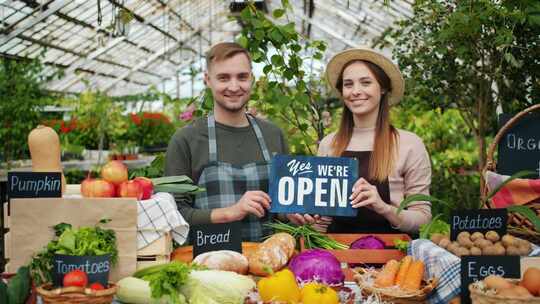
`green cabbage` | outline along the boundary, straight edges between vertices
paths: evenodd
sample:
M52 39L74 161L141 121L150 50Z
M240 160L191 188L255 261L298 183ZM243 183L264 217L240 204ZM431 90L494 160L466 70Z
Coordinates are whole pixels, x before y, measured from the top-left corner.
M203 270L197 271L193 270L190 274L187 282L181 288L181 292L187 297L189 304L243 304L249 291L255 288L255 282L250 278L246 276L240 275L234 272L215 270Z

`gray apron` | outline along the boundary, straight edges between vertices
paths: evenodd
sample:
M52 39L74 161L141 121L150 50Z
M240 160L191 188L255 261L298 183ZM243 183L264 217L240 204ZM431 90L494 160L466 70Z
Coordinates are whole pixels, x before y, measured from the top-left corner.
M228 207L234 204L243 196L246 191L250 191L259 190L268 193L271 155L267 147L260 129L255 119L249 115L247 115L249 122L255 133L265 161L247 163L241 166L237 166L224 162L218 160L215 119L213 115L208 115L209 163L205 166L200 175L198 183L199 186L206 188L206 191L198 194L195 198L194 207L200 209L211 209ZM271 234L271 229L262 225L271 221L271 216L266 209L265 217L261 218L249 213L241 222L241 232L243 241L250 241L257 242L261 241L263 237Z

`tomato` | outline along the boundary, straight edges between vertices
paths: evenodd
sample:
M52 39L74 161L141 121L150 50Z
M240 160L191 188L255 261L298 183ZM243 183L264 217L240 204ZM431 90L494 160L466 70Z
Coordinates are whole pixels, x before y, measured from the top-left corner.
M74 286L81 287L85 287L88 283L88 278L87 274L83 271L79 270L73 270L64 275L63 282L63 286L65 287Z
M98 282L93 282L95 283L90 284L89 288L93 290L104 290L105 288L102 284Z

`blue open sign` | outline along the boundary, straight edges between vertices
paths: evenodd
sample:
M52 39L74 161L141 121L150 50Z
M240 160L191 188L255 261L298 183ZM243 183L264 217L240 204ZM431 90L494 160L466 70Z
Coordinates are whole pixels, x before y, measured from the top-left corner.
M358 163L356 159L340 157L322 157L277 155L273 157L271 171L269 190L272 201L271 212L278 213L304 213L334 216L346 216L353 217L357 215L357 210L351 207L349 197L352 192L352 187L358 178Z

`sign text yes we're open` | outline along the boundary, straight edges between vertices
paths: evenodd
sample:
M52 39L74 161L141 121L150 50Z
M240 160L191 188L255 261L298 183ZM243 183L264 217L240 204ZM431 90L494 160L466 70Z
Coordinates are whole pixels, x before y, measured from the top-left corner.
M358 176L358 164L356 160L351 158L321 157L275 155L272 162L270 185L270 195L272 200L271 212L278 213L304 213L335 216L356 216L356 210L352 208L349 202L349 197L352 192L352 187Z

